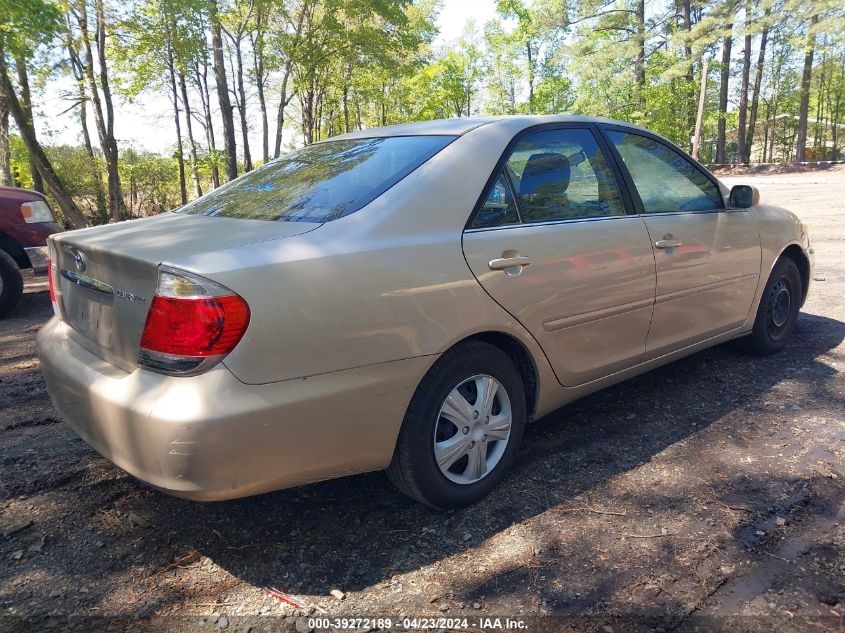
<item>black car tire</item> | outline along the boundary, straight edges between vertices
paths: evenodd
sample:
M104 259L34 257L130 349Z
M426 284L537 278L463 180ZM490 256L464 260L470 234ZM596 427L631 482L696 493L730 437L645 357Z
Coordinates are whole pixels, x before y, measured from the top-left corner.
M758 354L765 355L776 353L785 347L794 329L798 316L803 295L803 286L800 272L794 261L788 258L780 258L776 263L764 290L757 313L750 340L751 349Z
M521 375L511 358L497 347L478 341L468 341L456 346L442 356L425 375L412 398L403 421L392 461L387 471L388 478L400 491L425 504L438 509L446 509L462 507L480 500L499 484L514 461L520 445L526 420L526 399ZM441 409L448 395L463 381L480 374L494 378L505 391L509 401L511 418L510 433L499 461L480 479L471 483L455 483L447 478L438 466L434 452L435 433Z
M4 251L0 249L0 318L6 317L14 308L17 304L23 292L23 278L17 264L13 258Z

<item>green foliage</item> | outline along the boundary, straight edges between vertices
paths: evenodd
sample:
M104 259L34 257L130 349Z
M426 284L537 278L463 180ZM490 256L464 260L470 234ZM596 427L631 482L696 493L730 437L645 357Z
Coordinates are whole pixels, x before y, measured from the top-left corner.
M756 55L765 30L768 44L761 70L752 160L792 160L795 154L803 61L808 43L816 37L809 100L808 151L815 158L841 158L845 141L845 11L840 0L649 0L642 15L637 0L496 0L497 16L484 25L469 24L460 39L435 45L437 16L443 0L217 0L223 30L224 63L235 105L241 104L236 61L242 60L248 128L254 132L262 127L257 108L259 93L266 105L269 135L274 134L276 108L283 106L286 133L280 144L288 148L352 130L406 121L481 114L576 113L621 119L646 126L689 149L704 62L709 65L702 131L702 161L713 160L719 120L725 121L727 156L736 148L740 75L745 35L752 37L751 84L757 74ZM212 72L207 0L105 0L108 38L106 51L113 86L124 100L140 100L142 93L166 96L173 103L173 74L187 78L188 104L180 92L175 97L187 166L193 163L186 135L186 106L190 104L197 158L197 177L202 191L212 189L213 173L225 174L217 95ZM22 51L37 77L70 72L63 13L79 8L78 0L0 0L0 38L6 45L6 66ZM120 170L131 215L156 213L180 202L177 153L162 156L127 148L120 154ZM82 148L61 146L46 151L70 192L89 215L95 215L105 169L99 152L93 162ZM719 98L722 43L732 37L728 111L720 112ZM12 165L21 184L30 184L29 165L21 144L13 135ZM244 140L238 126L238 150Z
M13 52L20 51L29 51L41 44L49 42L60 29L62 16L61 10L55 3L48 0L0 0L0 42L4 43L5 48Z

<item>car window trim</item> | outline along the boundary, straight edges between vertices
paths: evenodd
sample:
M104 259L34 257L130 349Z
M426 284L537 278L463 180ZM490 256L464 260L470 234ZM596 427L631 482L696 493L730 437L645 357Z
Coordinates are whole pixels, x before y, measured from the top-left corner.
M700 163L690 156L681 148L667 139L643 129L621 125L600 123L596 126L609 149L618 168L622 171L636 214L649 216L664 215L715 213L727 211L719 184L713 175ZM712 183L718 194L719 206L713 209L697 210L687 210L679 209L668 212L649 212L645 211L639 192L627 167L615 146L606 133L610 131L616 131L645 137L661 144L679 154L681 158L691 165Z
M510 140L499 158L493 171L487 180L474 207L465 224L464 232L504 228L511 228L523 226L536 226L542 224L557 224L583 220L601 220L611 218L625 217L636 214L632 200L629 196L623 176L606 146L606 142L595 123L591 122L554 122L531 126L520 131ZM522 214L515 195L514 200L520 224L503 225L492 227L471 227L484 203L491 187L506 164L515 145L524 137L529 134L560 129L586 129L591 132L600 151L602 151L609 169L611 170L618 193L623 206L624 214L587 218L571 218L534 223L527 223L522 221Z
M629 219L638 215L634 214L627 214L577 218L570 218L529 223L507 224L484 227L471 227L464 230L464 233L472 233L508 229L527 229L535 227L559 225L560 224L566 224L624 219Z

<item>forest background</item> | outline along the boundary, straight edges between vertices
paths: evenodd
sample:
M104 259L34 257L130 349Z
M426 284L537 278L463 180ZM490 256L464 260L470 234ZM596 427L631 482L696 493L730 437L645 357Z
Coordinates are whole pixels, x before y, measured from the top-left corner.
M69 228L164 212L180 205L296 147L353 130L408 121L480 115L572 113L607 117L644 125L691 151L701 88L705 88L698 158L708 164L842 160L845 123L845 4L840 0L227 0L0 0L0 183L45 191ZM167 99L168 118L135 133L155 144L117 138L115 124L140 104ZM464 15L491 13L489 20L468 19L459 37L445 41L438 34L438 18L448 3L460 3ZM77 142L56 142L56 117L47 113L44 102L61 99L60 119L72 118ZM144 145L164 146L164 153Z

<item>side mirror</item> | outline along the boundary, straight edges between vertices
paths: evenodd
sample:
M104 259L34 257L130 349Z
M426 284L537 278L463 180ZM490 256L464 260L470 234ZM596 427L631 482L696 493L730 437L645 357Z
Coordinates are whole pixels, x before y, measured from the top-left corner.
M747 185L736 185L731 188L729 199L729 207L733 209L746 209L759 204L760 196L758 189L755 187Z

